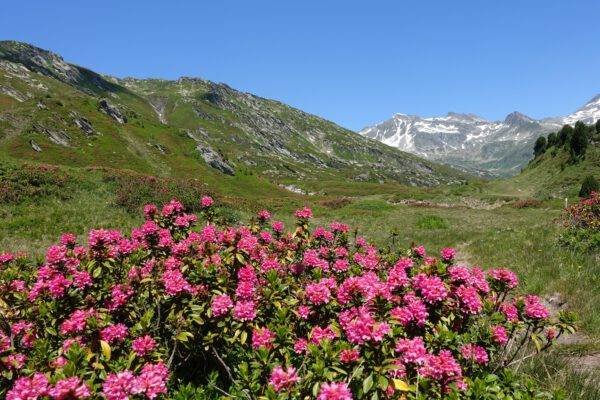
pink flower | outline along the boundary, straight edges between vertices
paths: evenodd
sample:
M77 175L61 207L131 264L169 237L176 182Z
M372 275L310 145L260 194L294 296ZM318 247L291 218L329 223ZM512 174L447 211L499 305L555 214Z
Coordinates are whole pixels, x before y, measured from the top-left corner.
M228 295L224 294L222 295L218 295L214 297L211 303L211 311L213 317L219 317L227 314L232 307L233 307L233 303L231 299Z
M300 306L299 305L297 312L299 317L302 319L307 320L310 315L311 311L309 307L304 305Z
M330 383L324 383L322 384L318 395L317 400L353 400L352 394L345 382L332 382Z
M65 233L61 235L60 242L61 245L71 248L76 245L76 236L73 234L69 233Z
M234 318L240 321L252 321L256 316L256 307L254 301L238 301L234 307L233 314Z
M350 342L356 344L362 344L368 341L381 342L386 334L388 334L391 330L388 324L384 322L377 322L374 318L373 314L365 307L360 307L358 308L352 308L341 312L339 318L340 324Z
M525 306L524 311L525 316L531 319L544 319L548 318L549 314L548 310L540 303L539 297L532 295L527 295L524 299Z
M421 273L413 277L413 286L420 291L424 299L429 303L433 303L438 302L444 300L448 296L448 292L441 278L437 276L428 276L422 273Z
M470 280L471 274L469 268L464 266L452 266L448 268L448 272L450 276L450 280L454 283L466 283Z
M207 208L213 205L214 204L214 200L209 196L203 196L200 201L201 207L206 208Z
M315 305L327 304L330 300L331 296L331 293L328 286L322 282L317 283L312 283L307 285L305 289L305 293L309 301L310 302Z
M334 262L333 269L338 272L343 272L348 270L349 266L349 261L345 259L338 259Z
M14 353L7 356L4 362L5 367L9 369L15 370L19 370L23 368L27 359L27 357L23 354L18 353Z
M149 220L153 218L158 212L156 205L152 204L146 204L144 207L144 214L146 219Z
M349 226L345 224L339 222L335 222L335 221L330 223L330 229L335 232L348 232L349 230Z
M154 349L156 345L156 341L149 335L145 335L137 338L132 341L132 349L138 356L142 357L147 354Z
M312 329L310 336L310 342L314 344L320 344L324 340L330 340L336 339L337 335L332 328L328 326L324 328L317 326Z
M139 377L135 380L135 384L132 393L135 394L139 394L144 393L148 399L155 399L158 395L167 393L167 383L169 375L169 371L161 361L160 363L154 364L147 363L143 367Z
M6 265L7 264L15 259L15 257L13 254L9 253L0 253L0 266Z
M176 269L172 269L164 272L161 278L167 295L174 296L180 293L185 292L191 292L191 286L184 277L180 270Z
M397 343L395 349L397 353L400 353L400 361L404 364L422 364L427 354L427 351L424 345L423 339L420 337L416 337L412 339L400 339Z
M257 213L257 216L260 221L264 222L270 219L271 217L271 213L267 210L262 210Z
M456 252L457 251L453 248L443 248L440 253L441 255L442 260L445 262L450 262L454 259Z
M128 333L128 329L125 325L121 323L116 324L107 326L107 327L101 330L100 335L101 339L109 343L109 344L118 341L123 341L127 337Z
M356 349L345 349L347 350L342 350L340 354L340 361L343 363L351 363L358 360L360 356L360 352Z
M299 338L294 344L294 351L298 354L305 354L308 348L308 341L305 339L303 338Z
M426 256L426 251L424 246L422 245L415 247L412 250L415 255L422 258Z
M88 286L91 286L93 282L92 279L91 275L86 271L75 271L73 274L73 282L74 286L80 289L82 289Z
M439 382L444 385L462 378L462 371L460 365L448 350L441 350L438 356L430 354L426 355L424 361L423 366L418 369L419 374L423 376Z
M303 259L303 264L309 267L319 268L325 271L329 269L329 265L327 261L321 258L317 250L313 249L309 249L304 252Z
M462 355L466 360L470 360L475 362L478 364L484 365L488 363L489 359L488 355L485 349L478 345L472 344L468 344L461 347L460 351Z
M295 217L299 219L308 219L312 218L313 214L311 209L307 207L303 207L305 208L296 211L295 213Z
M172 199L169 203L165 204L162 209L162 215L166 217L170 217L174 215L178 215L184 211L184 208L182 204L178 201L174 199Z
M113 311L121 307L126 304L128 300L134 293L132 288L126 285L122 284L117 284L111 288L111 299L108 301L107 306L108 310Z
M74 376L69 378L63 379L58 381L53 388L49 390L49 393L52 398L56 400L61 400L82 399L90 397L91 395L90 389L87 384L83 383L79 377Z
M79 333L83 331L86 327L87 322L87 318L93 315L93 312L82 310L75 310L71 315L71 316L60 325L60 332L62 335L66 335L74 333Z
M513 272L509 270L505 269L493 269L488 271L488 274L497 282L504 287L511 289L515 288L518 284L518 279L517 275Z
M129 395L133 394L136 384L136 380L132 372L127 370L121 372L108 374L102 386L102 392L107 400L129 400Z
M48 394L49 388L48 380L44 374L36 372L32 378L24 377L18 378L11 389L6 393L6 400L36 400L45 396Z
M272 229L277 233L282 233L284 229L284 225L283 222L279 221L273 221L271 225Z
M505 345L508 341L508 335L506 329L502 326L500 325L496 325L492 327L492 337L493 341L500 345Z
M255 349L263 348L270 349L273 347L273 342L275 338L275 334L267 328L259 328L253 330L252 339L252 347Z
M512 322L514 323L519 321L518 311L514 304L506 303L504 303L500 305L500 310L504 315L507 320L507 321Z
M460 302L461 307L463 311L469 314L477 314L481 312L483 308L483 305L480 297L477 291L474 287L470 286L460 285L456 290L456 295Z
M280 366L275 366L272 371L270 378L269 383L274 389L277 393L283 389L289 389L294 386L295 383L298 382L299 378L294 367L289 367L285 370Z

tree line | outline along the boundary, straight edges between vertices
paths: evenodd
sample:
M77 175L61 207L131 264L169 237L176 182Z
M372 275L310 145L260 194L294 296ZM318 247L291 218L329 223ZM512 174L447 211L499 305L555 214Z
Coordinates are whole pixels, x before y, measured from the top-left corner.
M590 140L595 136L600 134L600 119L594 125L587 125L581 121L577 121L573 127L570 125L565 125L557 132L550 133L547 137L541 136L537 139L534 145L534 157L536 158L543 154L549 149L553 147L557 148L565 148L570 152L571 158L571 162L576 162L584 157Z

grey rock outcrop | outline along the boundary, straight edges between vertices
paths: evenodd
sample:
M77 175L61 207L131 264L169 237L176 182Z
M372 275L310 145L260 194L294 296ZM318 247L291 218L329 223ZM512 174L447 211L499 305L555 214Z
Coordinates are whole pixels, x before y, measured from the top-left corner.
M97 134L97 133L94 129L90 121L84 117L79 116L75 113L70 113L73 118L73 122L77 127L83 131L86 136L92 136Z
M219 153L213 150L210 146L200 144L196 146L196 149L207 164L213 168L218 170L223 173L231 176L235 175L235 171L223 158Z
M115 106L109 103L107 99L100 99L98 107L100 111L106 114L121 124L125 124L127 121L127 117Z
M29 141L30 145L33 150L37 152L41 152L42 150L40 146L33 140L33 139Z
M65 132L61 130L56 130L50 129L38 124L33 127L35 131L48 137L49 140L58 145L69 147L70 145L70 136Z

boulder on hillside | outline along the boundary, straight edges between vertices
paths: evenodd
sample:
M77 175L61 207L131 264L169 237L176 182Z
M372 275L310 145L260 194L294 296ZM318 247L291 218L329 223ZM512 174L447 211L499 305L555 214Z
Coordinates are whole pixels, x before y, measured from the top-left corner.
M127 117L115 106L111 104L105 99L101 99L98 106L99 110L103 112L120 123L123 124L127 122Z
M37 152L41 152L42 150L40 146L33 140L33 139L29 141L30 145L33 150Z
M86 136L92 136L96 134L97 134L92 125L91 122L84 117L78 116L76 113L72 112L71 115L73 117L73 121L75 125L83 131Z
M196 149L207 164L223 173L231 176L235 175L235 171L223 158L219 153L215 151L209 146L198 144Z

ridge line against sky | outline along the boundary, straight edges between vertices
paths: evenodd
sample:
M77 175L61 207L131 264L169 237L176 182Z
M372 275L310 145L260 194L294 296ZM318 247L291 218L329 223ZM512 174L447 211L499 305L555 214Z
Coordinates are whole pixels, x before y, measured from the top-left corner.
M470 0L453 3L442 1L378 1L370 2L336 1L320 2L308 0L300 3L268 1L173 2L166 6L162 2L133 0L124 3L111 0L96 4L57 0L51 3L40 1L5 4L0 19L0 38L24 41L60 54L65 60L108 75L175 79L180 76L197 77L227 84L236 89L283 102L355 130L389 119L395 113L413 114L427 117L444 115L450 111L476 114L489 120L502 120L509 112L518 111L537 119L570 114L600 92L600 25L595 23L595 16L600 14L600 2L585 0L570 4L560 1L506 1L499 4Z

